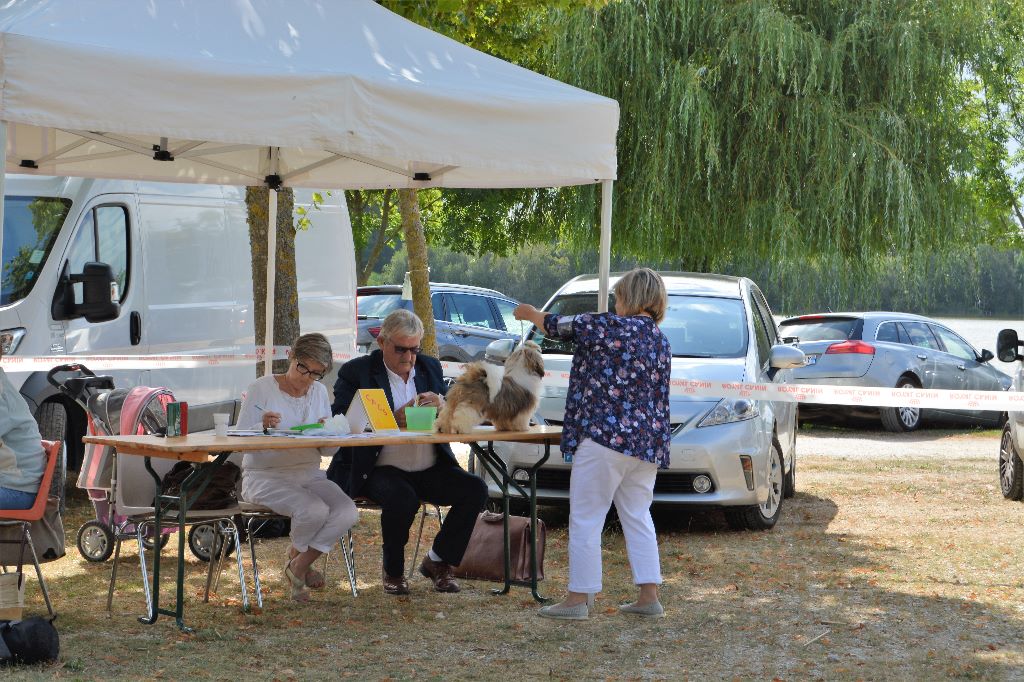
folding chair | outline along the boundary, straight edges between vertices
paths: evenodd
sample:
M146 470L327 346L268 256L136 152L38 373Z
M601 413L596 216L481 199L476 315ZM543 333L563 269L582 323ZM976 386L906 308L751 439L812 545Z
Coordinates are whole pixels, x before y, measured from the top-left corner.
M433 516L438 519L439 529L443 522L443 515L440 506L425 502L421 502L421 506L419 518L419 526L416 536L416 542L412 559L407 572L407 579L411 579L414 575L422 538L425 520L428 515ZM355 497L354 502L359 510L370 509L380 509L380 505L371 499L364 497ZM354 580L355 576L355 556L353 535L351 529L347 535L348 549L347 554L351 559L352 567L351 572ZM429 511L427 507L433 507L433 512Z
M247 534L254 579L257 606L262 607L263 603L262 598L261 582L257 559L255 536L258 525L270 520L289 518L279 514L264 506L240 500L239 505ZM338 538L341 552L346 568L350 585L350 590L353 597L359 596L356 585L354 558L352 554L351 529L347 534L347 538ZM326 582L329 562L329 552L324 557L324 566L323 573Z
M147 611L152 616L152 596L150 590L143 540L151 530L155 541L162 547L163 543L162 536L164 529L178 527L178 514L165 515L162 519L162 528L155 528L154 481L145 467L145 457L132 455L116 455L114 493L115 512L125 517L124 525L135 524ZM214 542L215 556L210 556L204 600L208 602L215 563L219 578L221 561L229 540L234 540L243 611L248 611L249 603L244 574L239 531L233 517L241 514L240 506L234 505L228 508L207 510L189 510L185 520L186 525L211 525L215 531L215 538L223 538L222 542ZM122 533L115 533L114 557L108 594L107 611L111 611L122 537ZM152 458L151 466L161 478L177 462L167 459Z
M23 510L0 510L0 526L21 526L21 535L19 540L0 540L0 542L21 544L17 568L20 588L24 580L22 560L26 546L30 549L37 576L47 609L51 618L55 615L51 603L34 544L31 537L30 524L42 519L47 503L56 465L62 459L63 453L61 441L43 441L41 441L46 461L43 475L35 501L31 508Z

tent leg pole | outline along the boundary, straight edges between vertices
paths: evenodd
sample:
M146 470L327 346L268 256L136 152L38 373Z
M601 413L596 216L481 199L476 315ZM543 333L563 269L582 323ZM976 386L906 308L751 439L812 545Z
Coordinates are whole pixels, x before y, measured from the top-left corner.
M602 197L601 202L601 223L599 261L599 281L598 312L608 312L610 261L611 221L612 215L612 180L603 180L601 184Z
M274 336L274 296L276 284L276 241L278 193L276 189L270 189L268 199L268 230L266 290L265 312L264 365L264 374L269 375L273 374Z
M0 121L0 151L2 154L3 165L0 169L0 253L2 253L3 241L3 234L5 195L6 161L6 155L8 124L6 121Z

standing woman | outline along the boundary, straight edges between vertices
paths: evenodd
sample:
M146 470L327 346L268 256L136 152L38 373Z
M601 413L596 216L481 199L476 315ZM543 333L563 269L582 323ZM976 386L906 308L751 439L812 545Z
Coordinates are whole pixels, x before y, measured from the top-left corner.
M638 268L624 275L614 287L615 313L589 314L568 317L546 314L525 303L514 309L516 319L530 321L551 338L572 339L575 343L560 450L573 461L570 480L569 557L568 595L561 603L540 608L539 616L571 620L587 619L593 606L593 595L602 590L601 533L610 504L614 502L622 527L634 582L640 588L638 601L618 607L621 613L659 618L665 612L658 598L658 585L662 582L657 541L650 509L657 470L668 468L670 448L669 391L672 349L659 328L667 306L666 288L659 274L647 268Z
M356 521L358 513L354 502L320 469L321 457L333 455L336 448L311 448L245 452L242 468L242 498L248 502L262 505L291 519L291 543L283 573L291 587L291 598L305 603L309 598L307 587L319 588L324 586L324 576L310 566L323 553L328 552ZM332 415L326 389L320 381L332 366L332 351L328 340L320 333L299 336L290 349L288 370L283 374L263 376L250 385L243 402L238 424L243 428L289 428L299 425L326 421Z

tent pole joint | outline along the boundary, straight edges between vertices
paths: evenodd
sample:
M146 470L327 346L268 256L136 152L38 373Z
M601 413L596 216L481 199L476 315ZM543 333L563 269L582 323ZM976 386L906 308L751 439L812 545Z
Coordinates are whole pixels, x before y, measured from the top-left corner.
M265 176L264 180L266 184L269 189L276 190L280 189L283 185L283 180L281 176L277 174L273 174Z
M19 163L19 167L23 168L34 169L38 169L39 167L35 161L30 159L24 159Z

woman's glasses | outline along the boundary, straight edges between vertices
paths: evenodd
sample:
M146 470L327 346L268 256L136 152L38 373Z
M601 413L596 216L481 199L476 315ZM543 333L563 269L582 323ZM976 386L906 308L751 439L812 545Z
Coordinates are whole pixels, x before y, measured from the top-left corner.
M296 367L301 376L312 376L316 380L320 380L324 378L326 372L319 372L309 369L306 365L299 361L296 361Z

